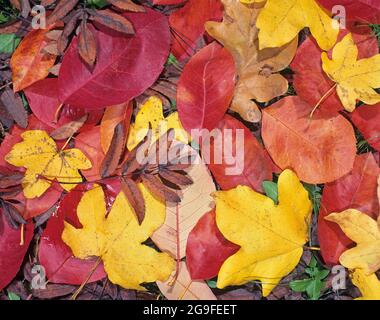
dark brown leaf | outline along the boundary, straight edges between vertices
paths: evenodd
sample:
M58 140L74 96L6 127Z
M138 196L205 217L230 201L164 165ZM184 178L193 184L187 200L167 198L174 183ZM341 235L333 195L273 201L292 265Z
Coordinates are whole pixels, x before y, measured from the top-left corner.
M120 9L135 12L145 12L145 8L142 6L136 4L131 0L107 0L109 3Z
M105 26L109 28L125 34L132 35L135 33L134 29L130 21L124 17L116 13L109 10L93 10L91 9L87 11L90 15L90 19Z
M77 120L72 121L58 128L51 132L50 136L54 139L57 140L61 140L66 139L70 137L76 133L83 125L86 121L88 117L88 113Z
M3 213L5 216L10 226L15 229L19 229L18 228L20 224L25 224L27 223L18 210L11 204L9 202L1 201L1 205Z
M20 94L15 94L8 86L2 93L0 97L0 99L7 111L12 117L15 121L20 127L25 128L27 127L28 123L27 117L28 117L27 113L24 107L21 99L19 95Z
M40 299L49 299L61 297L66 296L72 293L76 290L77 286L58 284L47 284L45 289L33 289L32 291L32 295Z
M51 42L47 44L42 50L44 53L51 54L57 56L60 54L59 49L58 51L57 43L55 42Z
M60 0L57 5L53 11L49 16L47 19L47 24L50 25L65 17L77 4L80 0Z
M145 174L142 174L141 177L143 184L147 187L150 192L163 202L167 202L166 201L174 203L179 203L181 200L177 193L171 190L165 186L157 176Z
M66 23L62 33L60 37L57 41L57 46L60 53L61 54L63 54L69 42L69 37L74 31L82 14L79 10L70 17Z
M192 184L193 182L191 178L187 176L185 172L182 173L168 170L166 169L160 169L159 172L159 176L165 180L175 185L182 186L187 186Z
M50 31L44 36L49 40L52 40L57 41L59 39L63 32L62 30L55 29Z
M37 227L43 225L53 214L57 209L57 205L53 205L50 209L43 213L39 215L34 218L35 223L35 227Z
M122 178L121 181L121 187L123 192L131 205L135 211L140 226L145 216L145 204L143 196L140 190L136 184L132 179L126 178Z
M115 127L113 137L110 146L104 159L101 166L100 173L103 178L110 176L117 168L120 162L120 160L125 150L126 142L126 129L124 125L123 120Z
M19 172L15 172L8 175L0 173L0 188L6 188L14 186L20 185L22 181L24 176L23 174Z
M29 0L20 0L21 8L21 13L20 13L23 18L27 18L28 17L31 10L31 6L30 5Z
M93 67L95 63L97 54L97 46L95 37L91 30L88 28L87 23L82 23L81 30L81 32L79 36L78 47L79 53L82 59L91 67Z

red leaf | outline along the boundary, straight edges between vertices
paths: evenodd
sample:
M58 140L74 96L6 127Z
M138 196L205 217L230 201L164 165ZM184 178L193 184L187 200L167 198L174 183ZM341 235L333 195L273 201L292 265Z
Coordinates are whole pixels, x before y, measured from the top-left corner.
M348 238L345 235L337 224L325 220L324 217L334 212L340 212L351 208L359 210L375 218L379 212L379 204L377 198L377 178L380 173L379 167L371 153L358 155L355 160L354 167L351 173L332 183L325 184L318 221L318 235L322 256L327 264L332 265L338 264L340 255L346 250L352 246L353 242Z
M94 30L94 34L98 45L97 62L93 70L89 70L86 65L80 58L77 52L78 42L77 37L73 40L64 57L59 76L59 95L61 102L80 107L86 107L94 109L122 103L130 100L142 93L155 82L162 70L169 53L170 37L168 23L165 16L148 8L145 13L125 13L124 16L131 21L136 31L135 36L127 37L108 29Z
M313 39L309 36L298 49L297 53L291 65L292 70L295 72L294 79L294 86L299 97L305 101L310 105L310 111L319 101L335 84L324 72L322 68L321 55L322 51ZM377 39L368 27L362 27L357 29L362 34L353 33L353 38L359 49L359 59L368 58L379 52ZM320 108L332 110L336 111L343 110L343 106L335 91L321 103ZM338 41L344 37L349 32L346 30L341 30ZM329 55L332 55L330 50Z
M343 176L352 170L356 153L356 139L352 125L340 114L318 110L314 115L313 120L310 121L310 106L298 97L289 96L264 109L263 115L262 134L264 143L273 161L283 170L289 168L296 172L301 181L314 184L331 182Z
M369 24L380 24L380 2L377 0L318 0L319 3L331 12L334 6L342 6L345 8L347 21L358 21L363 22Z
M222 189L226 190L234 188L240 185L245 185L249 186L257 191L262 192L262 182L266 180L272 180L272 169L271 160L266 152L249 130L239 121L226 114L219 123L217 128L222 131L222 138L223 144L215 143L215 139L211 140L210 147L210 163L208 166L216 181ZM224 138L230 139L225 135L232 133L232 155L235 159L235 163L228 157L229 155L223 153ZM226 175L226 168L236 167L243 172L241 174L233 175ZM239 146L236 140L237 134L237 130L243 130L244 144ZM217 164L215 160L215 153L223 155L222 164ZM244 162L241 162L241 159L236 158L236 151L243 152ZM206 145L202 145L202 154L205 156L207 149L203 150Z
M380 151L380 104L370 106L362 106L356 109L351 115L351 119L354 124L359 130L367 141L372 147L378 151Z
M26 96L28 100L31 109L35 116L41 121L45 123L49 126L55 128L59 127L70 122L78 119L87 114L89 115L85 123L78 132L89 130L95 124L99 122L103 114L103 110L99 109L97 110L73 107L69 105L65 105L61 108L61 104L58 98L58 78L48 78L38 82L24 90Z
M101 146L100 125L86 131L81 132L75 139L75 147L81 150L87 157L91 161L92 165L91 169L85 170L81 170L81 172L88 181L93 181L101 179L100 171L101 165L104 159L105 155L103 151Z
M84 193L90 185L79 185L69 193L65 197L61 202L57 213L49 219L47 226L42 235L39 247L39 258L40 262L45 268L46 274L49 282L79 285L83 283L87 278L96 262L96 259L81 260L73 257L71 250L63 241L61 237L64 227L64 221L65 219L76 227L81 227L76 214L76 209ZM106 276L105 272L103 268L103 264L100 264L89 280L89 282L100 280Z
M21 230L15 230L10 227L7 222L2 212L0 211L0 283L0 291L9 284L18 272L33 236L33 224L30 223L24 226L24 243L22 246L20 245L21 235Z
M176 11L170 15L169 22L173 35L173 42L171 51L177 59L182 60L192 56L196 50L197 42L205 32L204 24L208 21L218 21L222 20L223 7L220 0L189 0L184 7Z
M187 241L186 254L186 263L192 279L197 280L211 279L217 275L224 261L239 250L240 246L232 243L226 239L224 237L217 227L215 216L215 209L205 214L190 233Z
M201 50L187 63L179 80L177 94L177 103L180 120L186 130L190 133L191 129L200 129L204 128L212 130L222 118L227 110L233 96L235 80L235 65L232 55L218 44L214 42Z

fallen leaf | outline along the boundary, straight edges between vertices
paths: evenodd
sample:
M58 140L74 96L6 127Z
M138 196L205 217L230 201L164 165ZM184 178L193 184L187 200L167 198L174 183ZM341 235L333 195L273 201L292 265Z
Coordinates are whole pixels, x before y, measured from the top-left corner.
M55 55L48 54L43 52L43 48L47 45L48 41L44 35L51 29L47 28L45 29L34 30L27 34L25 38L21 42L13 54L10 63L12 71L13 90L16 92L21 90L40 80L45 78L49 73L49 69L53 67L56 59Z
M97 62L93 70L89 70L86 65L77 54L78 39L74 38L65 54L59 74L59 97L61 102L75 106L95 109L122 103L131 100L142 93L156 81L163 68L169 54L170 38L169 28L166 16L147 8L146 13L127 13L123 14L134 26L136 33L133 37L127 37L114 32L98 30L94 31L95 38L98 45ZM161 39L155 42L151 39Z
M228 51L215 42L214 42L199 51L186 65L180 78L178 83L177 96L177 105L179 117L183 126L190 135L192 129L205 129L212 130L222 118L228 108L232 98L235 82L235 64L232 56Z
M133 150L144 138L147 135L149 124L151 125L152 135L151 143L153 143L161 136L170 129L174 129L175 136L175 140L188 143L189 139L179 120L177 112L171 113L168 117L164 118L162 106L162 102L157 96L152 96L142 105L135 119L135 123L131 124L127 145L129 151Z
M380 88L380 54L375 55L370 58L358 60L358 49L351 34L347 34L333 49L332 59L330 59L326 53L322 53L322 65L323 69L336 84L336 91L344 107L347 111L351 112L355 109L357 100L363 101L364 103L372 105L380 102L380 95L373 89Z
M91 14L90 19L91 19L109 28L122 33L129 35L133 35L134 31L133 27L131 23L128 19L124 18L123 16L112 11L107 9L105 10L96 10L90 9L89 12Z
M298 49L295 57L290 66L294 73L294 80L293 84L298 96L309 104L311 111L319 102L321 108L339 111L344 109L335 89L330 95L325 96L335 84L322 69L322 62L321 55L322 51L312 37L308 37L301 45ZM354 30L358 32L352 33L354 41L358 48L359 52L358 59L369 58L379 52L378 41L372 30L368 27L359 26ZM338 39L341 40L349 31L345 30L341 30ZM331 58L332 49L327 53ZM324 96L325 98L321 100Z
M380 24L380 3L375 0L317 0L318 2L330 12L332 12L333 7L340 6L339 8L344 7L345 18L347 21L360 22L367 24ZM338 13L342 16L343 11Z
M351 124L342 116L338 114L319 111L310 120L310 106L298 97L291 96L283 99L264 110L263 115L262 135L265 146L274 162L282 169L290 168L294 170L302 181L313 184L332 182L348 173L352 170L356 153L356 138Z
M358 300L380 300L380 282L376 275L377 274L368 275L364 274L366 273L359 269L357 269L352 273L351 277L353 284L358 287L362 294L362 297L355 299Z
M70 122L62 126L57 128L50 133L50 137L51 137L56 140L63 140L71 137L83 126L86 121L88 117L88 115L84 115L78 119Z
M205 32L205 28L204 26L207 21L213 20L217 21L221 19L223 9L220 0L189 0L184 7L172 13L169 18L169 23L173 33L173 43L171 49L171 51L176 58L181 61L192 56L196 51L197 42Z
M105 153L107 152L112 140L114 129L118 124L123 121L127 133L128 132L131 118L132 114L133 108L131 103L123 103L123 104L112 106L106 108L100 125L101 143L103 152Z
M27 117L28 115L26 110L23 105L21 97L17 94L14 93L10 88L6 88L1 94L0 96L0 100L3 104L7 112L11 115L14 120L20 127L25 128L26 128L28 124Z
M292 41L303 28L308 27L311 33L323 50L329 50L335 44L339 31L339 26L338 22L330 17L322 7L314 0L291 0L285 1L271 0L267 0L265 6L260 13L257 22L257 26L259 30L259 41L260 49L278 47L280 47ZM261 3L265 0L240 0L244 3Z
M192 279L195 280L204 280L216 277L222 265L226 259L237 252L240 247L224 238L224 237L217 227L215 218L216 214L214 209L201 217L188 236L186 250L186 264Z
M63 198L57 211L49 220L45 229L41 236L38 253L40 263L45 268L47 280L53 283L59 283L77 285L82 284L90 274L96 262L96 259L90 259L82 260L74 257L70 249L62 240L61 236L64 229L64 219L73 224L77 223L77 207L83 195L88 189L88 185L79 185L72 190ZM88 283L100 280L106 276L102 263L100 264L89 278Z
M279 193L279 205L274 205L273 201L245 186L241 186L228 191L220 191L215 193L216 209L216 220L218 228L226 239L241 246L238 252L228 258L223 264L218 275L217 288L223 288L230 285L240 285L253 280L258 280L262 282L263 297L268 296L274 287L280 282L281 278L287 275L296 267L303 253L303 246L307 242L309 223L311 218L312 204L308 197L308 193L293 172L286 169L279 177L278 183Z
M107 218L104 197L104 193L101 188L95 188L85 193L80 202L77 209L78 217L83 226L83 229L77 229L66 222L62 236L63 241L70 246L75 256L81 258L87 258L91 256L98 256L103 262L110 281L123 287L129 289L146 290L139 284L158 280L165 281L174 269L174 262L167 254L158 252L142 243L162 224L165 218L165 206L154 199L144 187L140 186L142 192L144 196L146 207L146 213L144 221L139 225L133 210L122 192L118 195Z
M91 163L79 149L58 150L56 143L49 136L45 131L39 130L30 130L21 134L23 141L14 145L11 151L5 156L5 160L12 165L27 168L23 182L23 189L25 197L33 199L42 195L52 184L51 180L56 179L64 189L68 191L75 187L76 184L82 180L78 170L81 169L87 169L91 167Z
M57 3L57 4L55 8L52 13L48 16L47 20L47 24L50 25L65 17L76 5L79 1L80 0L62 0Z
M26 96L33 114L41 121L45 123L50 127L57 128L76 120L87 114L88 114L88 118L86 122L79 131L85 131L93 127L93 125L97 124L102 117L103 113L103 109L92 110L94 109L79 108L68 105L63 105L58 99L58 78L47 78L37 82L24 90Z
M157 285L163 295L169 300L218 300L205 282L201 281L196 281L192 280L186 266L186 262L182 262L178 265L179 270L174 272L171 276L166 282L162 282L158 281Z
M346 235L357 244L354 248L346 250L339 258L340 263L347 268L352 269L360 269L364 271L365 275L369 275L374 273L380 269L380 217L377 222L369 216L355 209L347 209L346 211L333 213L325 217L326 220L337 223Z
M342 253L353 245L353 241L348 238L341 230L337 224L328 221L323 219L331 213L343 211L352 208L366 213L373 218L377 217L379 210L379 205L376 196L377 178L380 173L380 169L374 157L371 153L361 154L356 156L353 169L350 173L335 181L327 184L324 187L318 219L318 237L321 250L321 254L325 262L329 265L337 265L340 257Z
M206 166L194 149L187 145L183 145L182 153L194 156L193 164L187 172L187 176L193 180L193 184L183 187L175 193L181 196L181 202L177 205L171 205L167 204L166 209L166 218L164 224L154 232L151 238L160 249L168 253L179 260L186 256L186 245L189 234L200 218L213 207L213 201L211 194L216 191L214 183L210 174Z
M254 99L259 102L267 102L286 93L288 89L288 81L281 75L278 72L288 67L296 52L298 42L297 37L291 43L279 48L259 50L258 37L258 30L255 25L260 10L259 6L245 5L235 0L222 0L225 9L223 23L211 22L207 22L205 26L208 33L224 45L230 51L234 58L239 79L235 89L234 97L230 107L232 111L238 112L244 120L252 122L258 122L261 118L261 113L256 103L252 100Z
M366 140L372 147L378 151L380 151L380 104L372 106L362 106L356 109L351 115L351 119L353 123L359 130Z
M153 0L153 4L156 5L170 5L179 4L184 2L187 0Z
M106 0L110 3L116 7L123 10L126 10L134 12L145 12L145 7L134 3L132 0Z
M0 257L1 255L0 264L0 290L7 286L16 275L17 274L22 263L25 255L28 249L30 241L33 237L33 224L30 223L24 226L24 244L20 246L21 234L21 229L15 230L10 227L5 219L4 215L0 210Z
M240 185L246 185L259 192L263 192L262 185L263 181L272 179L272 173L271 160L263 148L249 130L239 121L226 114L216 127L220 130L216 137L209 142L208 141L202 142L201 148L203 159L207 159L208 166L214 178L221 188L221 189L226 190L234 188ZM230 143L232 146L232 151L227 147ZM221 161L217 158L221 156ZM208 154L210 160L208 162Z
M78 39L78 52L80 56L87 65L92 69L95 64L97 55L97 44L94 33L94 28L88 26L87 23L82 22L81 29Z

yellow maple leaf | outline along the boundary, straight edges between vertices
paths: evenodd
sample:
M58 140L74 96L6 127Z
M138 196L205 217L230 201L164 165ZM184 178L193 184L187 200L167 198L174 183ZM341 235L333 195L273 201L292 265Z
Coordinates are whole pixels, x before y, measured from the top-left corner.
M117 197L108 216L102 188L96 187L84 194L77 208L78 217L84 228L78 229L66 222L62 237L63 241L71 248L76 257L83 259L93 256L97 256L101 258L109 278L112 282L126 288L131 289L146 290L141 286L143 282L166 281L175 267L175 262L168 254L158 252L154 249L142 244L157 229L162 225L165 219L165 205L157 200L140 183L139 187L144 197L146 207L145 218L140 226L133 210L122 191Z
M39 130L30 130L21 134L23 141L14 145L9 153L5 156L5 160L12 165L26 168L25 176L22 184L25 197L30 199L41 196L50 186L54 179L61 183L62 187L68 191L75 187L75 184L83 180L78 170L81 169L85 170L91 168L91 163L79 149L75 149L59 150L55 142L45 131Z
M372 274L380 269L380 215L378 222L367 215L355 209L349 209L342 212L330 214L324 219L337 223L348 237L352 240L357 243L357 246L351 249L347 250L341 255L339 260L344 267L351 269L362 269L366 275Z
M271 199L257 192L246 186L239 186L233 190L215 192L216 206L216 219L218 227L224 236L230 241L241 246L238 252L227 259L223 264L218 275L217 287L223 288L229 285L240 285L253 280L258 280L262 282L263 296L268 296L273 288L279 283L281 279L293 270L299 262L303 252L303 247L308 238L308 227L311 215L312 205L307 192L295 174L290 170L285 170L280 176L278 182L279 205L275 205Z
M151 124L152 132L152 144L162 135L170 129L175 129L175 139L188 144L189 136L183 128L178 116L178 112L174 112L165 118L163 114L162 102L157 96L152 96L145 102L139 111L136 116L135 123L131 124L127 145L128 150L133 150L144 138L148 132L149 124Z
M329 50L335 44L339 31L339 23L325 12L323 8L319 6L315 0L267 0L265 6L262 10L257 21L257 26L260 30L259 33L260 49L271 47L280 47L292 41L303 28L309 27L311 33L319 45L324 50ZM262 3L266 0L241 0L241 2L249 4L252 3Z
M362 295L362 297L355 299L358 300L380 300L380 282L376 275L376 274L369 275L369 276L365 274L365 272L359 269L357 269L352 273L351 278L354 285L358 287Z
M331 79L337 83L337 93L344 107L347 111L351 112L355 109L357 100L362 101L367 104L372 105L380 102L380 95L373 89L380 88L380 53L370 58L358 60L358 49L354 41L350 32L334 47L331 61L326 52L322 53L322 61L323 69Z

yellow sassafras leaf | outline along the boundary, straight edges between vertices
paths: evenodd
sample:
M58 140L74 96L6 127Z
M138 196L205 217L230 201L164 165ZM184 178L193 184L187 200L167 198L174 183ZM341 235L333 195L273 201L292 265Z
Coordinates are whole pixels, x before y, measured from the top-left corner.
M303 252L303 246L308 238L308 228L312 206L307 192L295 174L289 170L285 170L280 176L278 181L279 199L279 205L275 205L271 199L257 192L246 186L240 186L228 191L221 191L216 193L216 219L218 227L224 236L230 241L241 246L240 250L225 261L220 270L217 285L219 289L231 285L240 285L253 280L258 280L262 282L263 296L268 296L273 288L280 282L281 278L291 272L299 262Z
M337 93L344 107L347 111L351 112L355 109L357 100L362 101L367 104L372 105L380 102L380 95L373 89L380 88L380 53L370 58L358 60L358 49L354 42L351 34L348 34L334 47L331 61L326 53L322 53L322 59L323 69L333 81L337 82Z
M365 274L366 273L359 269L356 269L351 276L353 284L358 287L362 294L362 297L355 299L358 300L380 300L380 282L376 275L376 274L369 275L369 276Z
M175 139L188 144L189 136L183 128L178 116L177 112L171 113L168 117L164 118L162 106L162 102L157 96L152 96L143 105L136 116L135 123L131 125L127 145L128 150L133 150L139 142L141 142L148 132L149 124L151 122L152 132L152 143L154 142L162 135L170 129L175 129Z
M357 243L357 246L344 252L340 257L341 264L347 268L354 269L356 268L361 269L368 275L373 273L380 269L380 233L379 224L373 219L367 215L357 210L349 209L339 213L333 213L326 217L325 219L339 224L344 233L352 240Z
M11 151L6 155L5 160L12 165L26 168L25 176L22 184L25 197L30 199L41 196L51 185L51 180L55 179L60 182L63 188L68 191L75 187L76 183L83 180L78 170L81 169L85 170L91 168L91 163L82 152L78 149L58 150L56 143L45 131L39 130L30 130L21 134L23 141L14 145ZM41 178L42 176L50 180Z
M324 50L329 50L336 42L339 31L339 23L333 19L319 6L315 0L267 0L265 5L260 14L257 21L257 27L260 29L259 34L260 49L271 47L280 47L288 43L294 39L303 28L309 27L311 33L316 40L319 46ZM261 3L266 0L241 0L241 2L249 4L252 3Z
M78 229L67 223L62 234L62 239L72 250L76 257L83 259L93 256L97 256L101 258L109 278L112 282L125 288L132 289L145 290L140 284L147 282L166 281L172 272L175 266L174 260L166 253L160 253L142 243L148 239L152 233L162 225L165 219L165 205L157 200L140 183L139 187L144 197L146 207L145 218L140 226L133 210L122 191L117 197L108 216L102 188L97 187L85 193L80 202L77 209L78 218L83 226L82 230Z

